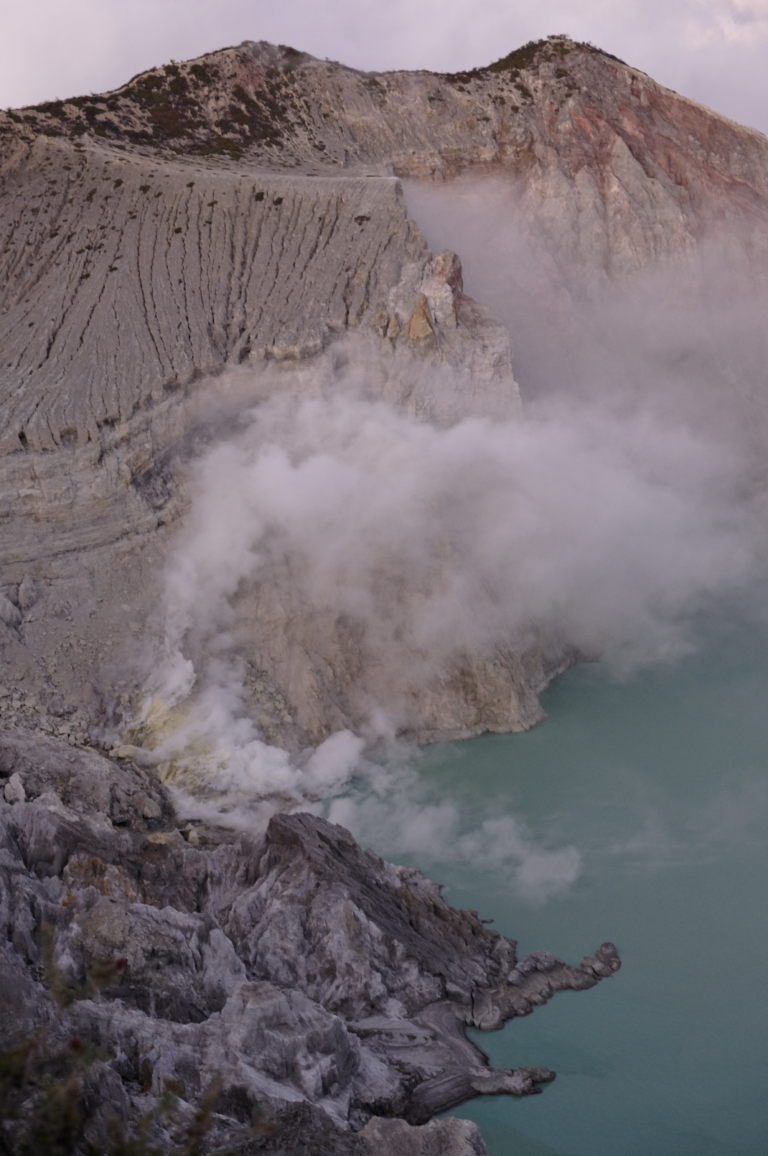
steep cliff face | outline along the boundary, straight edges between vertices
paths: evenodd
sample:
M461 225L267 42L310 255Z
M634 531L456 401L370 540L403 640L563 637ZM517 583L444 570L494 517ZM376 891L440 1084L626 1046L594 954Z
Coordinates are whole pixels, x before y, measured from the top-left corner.
M323 173L392 171L397 175L444 180L466 172L503 172L517 181L527 209L549 225L552 239L580 261L616 273L691 247L714 222L745 219L764 230L768 194L766 138L656 84L650 77L589 45L553 37L518 49L490 66L452 75L417 72L363 73L283 47L251 42L178 65L151 70L104 97L48 104L3 118L6 141L40 132L149 150L158 149L228 165L253 164L275 171L295 169Z
M517 422L521 409L508 328L466 294L451 240L431 251L404 207L400 178L430 191L501 186L529 247L517 284L523 329L546 312L566 344L579 324L575 296L622 291L636 274L697 255L716 239L758 285L768 236L768 143L593 48L555 36L471 72L366 74L289 49L251 43L144 73L113 93L0 114L0 724L10 729L0 744L3 1032L13 1040L39 1027L53 1048L78 1032L108 1049L84 1080L94 1142L103 1144L108 1116L137 1117L170 1080L189 1116L216 1071L225 1079L219 1127L223 1144L256 1102L268 1103L279 1130L259 1137L255 1151L479 1155L483 1140L464 1121L423 1121L477 1093L531 1093L547 1070L495 1071L463 1034L466 1024L492 1029L565 989L587 988L619 967L610 943L574 968L543 951L517 963L514 944L446 905L433 883L358 848L346 832L308 815L279 815L248 836L180 819L151 766L161 755L123 745L112 762L82 748L127 732L150 748L174 732L174 711L137 712L166 627L161 576L180 543L205 451L246 452L252 414L283 400L290 421L302 400L334 401L354 378L355 395L432 429L450 430L467 417ZM227 645L238 669L241 717L271 748L281 781L267 790L269 813L307 801L303 783L311 748L344 726L369 735L383 713L398 733L421 741L527 727L543 716L536 694L578 654L549 622L521 632L519 645L466 645L459 613L438 656L425 652L402 609L421 606L426 592L381 569L372 588L393 644L385 653L365 618L307 595L298 554L276 550L257 577L235 583L226 598ZM98 995L86 983L94 959L127 958L121 980ZM450 591L456 572L451 543L436 543L436 584ZM185 785L190 772L182 751L160 773ZM55 928L55 957L45 960L43 923ZM52 988L77 997L65 1013L56 1009ZM193 690L180 713L193 720L200 704Z
M463 295L460 264L451 253L434 256L403 207L397 177L435 184L461 176L503 179L551 277L538 298L535 284L522 289L544 311L553 281L614 279L694 250L724 224L757 269L766 240L768 148L763 137L713 114L596 49L557 37L520 49L488 67L450 76L425 73L365 74L288 49L249 42L193 61L148 71L112 93L0 114L0 342L0 481L3 552L0 613L5 670L18 693L0 698L2 716L76 738L137 694L137 660L157 636L158 577L189 499L190 461L211 441L236 428L244 409L282 392L318 392L317 380L300 369L326 357L328 390L350 334L363 343L374 370L369 393L424 421L446 426L470 415L510 418L520 412L508 333L484 308ZM361 623L307 606L283 575L238 595L244 652L255 671L251 710L268 740L296 750L343 726L362 729L378 706L392 707L393 688L414 665L408 646L389 670L379 667ZM410 737L428 739L526 727L542 716L535 694L575 656L564 639L542 640L541 632L521 650L456 651L430 679L407 687L407 708L392 708L397 727Z
M104 685L93 672L142 627L158 600L164 543L188 500L185 462L215 437L236 427L239 414L278 391L313 389L290 369L346 332L368 341L379 372L374 393L421 419L444 425L468 414L509 417L519 411L519 393L512 374L509 334L487 311L462 293L460 265L453 254L435 259L404 210L395 179L293 179L257 173L207 172L38 139L6 166L3 205L8 214L0 325L4 344L2 496L5 667L59 718L95 701ZM335 723L322 706L300 728L310 741L319 741ZM331 623L329 639L300 661L316 670L336 635ZM274 671L293 712L300 711L299 690ZM428 367L446 370L440 389Z
M0 266L0 337L4 351L0 450L6 454L25 448L36 451L94 443L118 429L124 441L141 439L127 426L138 410L150 410L199 379L229 367L306 358L321 351L335 334L362 327L396 345L399 336L436 344L449 363L471 362L474 345L481 377L482 352L487 352L506 388L505 402L514 410L516 392L504 339L481 309L452 294L450 262L436 266L418 229L406 218L395 179L292 179L255 172L200 172L182 164L154 163L96 149L76 149L38 139L3 171L4 246ZM425 416L441 418L439 398L420 403ZM434 302L419 331L419 307L427 292ZM440 285L448 300L448 314L439 316ZM484 351L482 329L488 330L489 347ZM446 331L439 344L434 326ZM153 448L168 448L161 438Z

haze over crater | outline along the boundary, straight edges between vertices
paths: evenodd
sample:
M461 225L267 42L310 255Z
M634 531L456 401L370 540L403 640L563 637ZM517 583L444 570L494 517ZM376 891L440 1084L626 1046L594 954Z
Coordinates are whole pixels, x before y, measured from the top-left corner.
M768 238L768 145L764 138L671 91L594 46L557 36L524 45L489 66L456 72L360 72L288 47L252 42L144 72L103 96L73 97L0 114L0 457L2 560L3 723L35 732L9 749L33 789L36 745L100 746L129 767L93 820L156 834L209 878L190 848L218 839L239 849L221 854L234 881L247 860L267 890L288 845L335 886L322 848L332 843L365 875L350 836L289 812L334 807L353 780L382 786L382 755L410 743L529 728L544 717L537 695L572 662L600 657L620 674L695 646L694 616L715 599L749 591L765 564L765 255ZM225 986L188 997L205 1022L243 996L240 977L284 984L375 1037L379 1056L424 1014L430 1049L456 1034L453 989L424 978L424 1005L399 1005L400 978L359 980L376 1000L344 1008L307 973L287 978L278 952L267 966L246 933L227 957ZM508 946L484 937L501 977L488 995L488 963L457 996L465 1021L496 1027L514 1011L521 976L541 1003L558 985L585 986L619 966L613 946L571 971L546 953L519 974ZM473 1093L466 1054L434 1085L416 1068L413 1097L386 1081L301 1085L296 1097L325 1107L340 1127L362 1125L374 1100L417 1122ZM545 897L579 875L574 848L538 849L519 827L499 828ZM343 918L375 921L370 941L403 944L404 928L370 905L366 893ZM140 894L121 855L98 844L93 852L131 910ZM532 1090L535 1068L512 1084L477 1078L486 1090ZM27 806L21 770L7 805ZM69 873L83 893L93 884L84 865ZM260 928L261 890L243 923ZM332 966L355 968L343 943ZM381 867L396 894L402 877Z

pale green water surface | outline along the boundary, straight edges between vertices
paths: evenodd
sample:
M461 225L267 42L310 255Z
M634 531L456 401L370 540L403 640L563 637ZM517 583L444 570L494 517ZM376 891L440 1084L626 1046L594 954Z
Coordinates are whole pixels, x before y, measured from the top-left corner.
M413 864L447 885L446 898L455 906L474 908L519 942L519 953L548 948L573 963L608 938L618 943L624 966L618 975L586 993L565 993L498 1033L475 1033L476 1040L499 1066L542 1064L557 1070L557 1080L538 1097L478 1099L455 1113L478 1121L492 1156L763 1156L768 1152L768 736L768 652L765 631L750 623L729 621L711 629L709 642L687 658L618 683L598 666L580 667L559 678L543 699L550 719L525 735L491 736L429 749L417 761L421 803L454 801L466 831L492 817L514 814L545 847L576 846L581 856L581 874L562 894L537 905L517 892L508 866L477 866L446 853L399 853L390 834L382 833L376 851Z

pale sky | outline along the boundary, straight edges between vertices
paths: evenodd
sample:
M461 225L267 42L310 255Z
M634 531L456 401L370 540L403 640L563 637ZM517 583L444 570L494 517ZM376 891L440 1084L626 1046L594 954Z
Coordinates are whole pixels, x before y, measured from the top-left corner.
M486 64L530 39L561 32L593 43L652 75L655 79L738 120L768 132L768 0L494 0L258 0L28 0L23 4L5 0L0 9L0 108L114 88L146 67L187 58L247 39L282 43L362 69L426 68L446 71Z

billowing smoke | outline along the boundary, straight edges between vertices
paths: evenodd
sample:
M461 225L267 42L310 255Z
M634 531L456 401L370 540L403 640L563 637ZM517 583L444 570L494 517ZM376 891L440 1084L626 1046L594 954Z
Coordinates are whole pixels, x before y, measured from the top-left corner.
M168 631L175 647L190 633L212 660L226 647L233 616L231 600L241 586L282 573L303 603L361 621L383 661L397 661L393 652L406 637L431 666L461 645L485 651L500 643L520 645L534 624L545 623L584 649L618 662L642 661L675 651L685 636L683 614L712 594L744 579L752 559L740 459L682 427L662 425L649 414L623 419L593 406L534 405L524 422L495 423L473 418L441 431L379 404L347 397L324 399L275 398L255 411L249 431L213 449L199 465L196 499L168 576Z
M422 869L434 861L492 871L500 886L510 890L520 899L531 904L543 903L568 891L582 873L582 854L572 845L552 848L538 841L520 820L509 814L487 818L467 831L459 808L452 799L430 804L419 797L418 782L415 777L396 770L377 768L376 773L367 777L366 788L333 800L328 810L329 819L354 831L358 839L379 849L388 856L415 856Z
M339 348L298 371L281 370L279 388L250 412L238 433L212 447L196 466L190 510L168 566L165 588L165 655L154 674L141 723L167 778L185 791L187 812L250 826L282 807L330 807L331 816L361 830L398 823L405 851L438 833L467 858L494 856L506 862L519 893L545 899L577 878L580 858L576 849L541 850L514 818L493 820L461 839L454 810L404 812L390 800L361 804L346 796L351 782L388 774L385 761L367 762L364 752L409 730L415 689L448 680L456 654L492 663L500 653L524 653L546 636L626 672L643 663L674 658L695 642L692 617L713 599L746 587L761 567L763 488L743 398L701 360L697 339L708 349L712 333L695 330L696 309L689 309L678 327L663 322L662 282L645 280L617 306L595 288L559 313L542 287L520 314L538 318L524 345L518 378L531 381L524 420L465 419L439 429L380 399L379 347L349 339L342 375L334 373ZM492 267L484 284L498 314L513 314L532 249L518 231L506 238L491 200L485 231L476 223L464 230L465 265L471 271L491 248L517 262L515 279ZM735 301L720 327L719 366L738 348L739 364L756 356ZM448 223L461 235L456 197L446 210L430 194L435 235ZM298 725L270 679L277 669L301 706ZM443 366L421 368L433 391L455 387ZM669 272L669 309L680 304Z
M757 223L750 229L742 222L714 225L695 241L677 221L663 225L660 238L648 238L649 222L633 237L631 220L623 231L609 220L581 219L576 196L521 207L515 185L506 179L488 177L481 181L462 179L441 185L411 181L405 187L407 206L436 251L449 246L461 254L466 292L489 304L513 335L516 374L525 400L554 396L598 402L624 414L651 410L659 420L683 423L711 438L762 454L768 437L768 393L765 368L768 363L768 235ZM668 244L649 262L648 248ZM639 217L650 210L640 206Z

